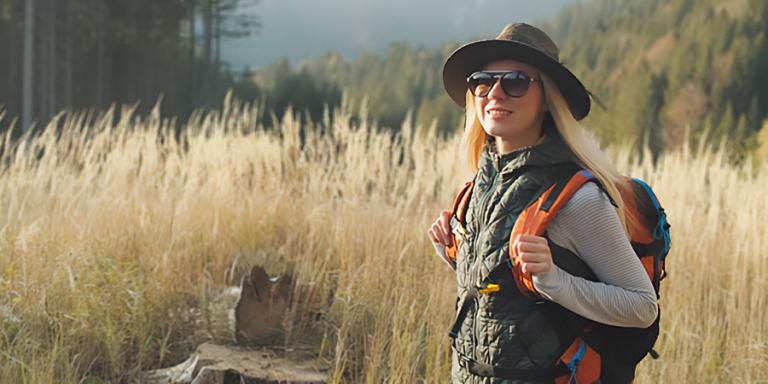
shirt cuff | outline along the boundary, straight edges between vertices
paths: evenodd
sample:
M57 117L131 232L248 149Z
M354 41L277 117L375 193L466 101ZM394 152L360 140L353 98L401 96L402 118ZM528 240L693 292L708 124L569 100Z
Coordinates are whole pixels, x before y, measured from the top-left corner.
M540 294L545 298L551 301L555 301L565 284L565 272L553 262L551 269L546 272L532 275L532 279L534 287L537 291Z

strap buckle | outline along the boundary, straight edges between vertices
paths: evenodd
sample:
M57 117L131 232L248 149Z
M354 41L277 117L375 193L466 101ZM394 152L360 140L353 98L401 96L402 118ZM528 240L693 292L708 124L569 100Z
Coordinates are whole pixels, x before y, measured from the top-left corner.
M467 235L467 231L461 221L456 216L452 214L450 222L450 227L458 243L465 241Z
M578 365L582 358L583 358L586 347L584 340L580 338L578 349L566 366L570 372L570 374L567 384L575 383L575 379Z

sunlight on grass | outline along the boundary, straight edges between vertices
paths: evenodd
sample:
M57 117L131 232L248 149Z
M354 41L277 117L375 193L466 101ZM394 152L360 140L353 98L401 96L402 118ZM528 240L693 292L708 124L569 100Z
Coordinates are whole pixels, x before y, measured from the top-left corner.
M299 278L317 283L318 289L335 296L319 334L311 342L333 367L330 377L343 382L447 382L450 362L447 330L454 316L455 286L454 274L434 256L425 230L468 176L459 154L459 136L441 139L434 128L415 128L406 120L400 134L392 135L367 121L365 111L354 113L346 107L327 113L323 121L303 124L289 111L273 131L262 128L256 108L227 99L221 110L193 115L177 139L170 123L153 114L142 120L130 108L94 116L62 114L40 135L13 146L5 136L0 166L0 382L39 383L77 382L90 375L114 382L134 382L141 371L176 364L203 341L213 338L199 313L213 292L230 284L226 274L238 252L264 251L271 255L273 273L294 260ZM642 362L637 382L754 382L768 379L768 230L763 223L768 214L768 167L733 167L724 150L702 147L665 153L653 164L619 147L609 151L622 171L648 181L658 193L672 225L672 250L668 258L669 277L662 287L662 336L657 346L662 358Z

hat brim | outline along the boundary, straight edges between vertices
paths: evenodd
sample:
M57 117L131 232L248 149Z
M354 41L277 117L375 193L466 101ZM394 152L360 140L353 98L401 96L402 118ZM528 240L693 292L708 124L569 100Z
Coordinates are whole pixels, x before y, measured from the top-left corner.
M445 89L453 101L464 109L467 86L466 78L474 72L479 70L488 63L495 60L514 59L531 65L547 74L557 85L569 105L572 114L576 120L580 120L588 115L590 108L590 99L589 94L579 79L565 66L542 52L530 46L515 41L496 39L491 39L469 43L458 48L447 59L443 68L443 81Z

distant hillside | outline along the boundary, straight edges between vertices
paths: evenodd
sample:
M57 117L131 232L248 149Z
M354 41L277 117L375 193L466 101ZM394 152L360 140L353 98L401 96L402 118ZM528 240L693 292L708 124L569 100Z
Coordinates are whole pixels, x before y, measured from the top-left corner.
M384 55L361 54L353 62L346 62L338 53L329 53L313 60L305 61L292 68L286 60L276 63L263 70L253 73L250 78L265 92L267 100L266 105L281 114L287 105L291 104L295 108L308 109L313 117L318 118L322 115L322 104L336 105L340 102L342 89L346 90L352 105L360 105L365 97L370 117L384 127L399 128L409 109L418 125L427 126L436 118L442 132L451 132L459 129L462 113L444 92L442 82L442 65L445 59L458 45L454 42L437 49L414 48L404 43L392 43Z
M768 6L765 0L596 0L567 7L555 18L539 25L551 34L561 48L561 57L606 107L605 111L596 105L585 123L608 143L631 139L641 142L647 134L654 152L682 144L685 127L689 127L693 138L697 138L708 128L714 138L727 137L731 145L743 152L757 147L757 133L768 114ZM380 56L365 54L348 63L335 54L329 54L291 68L283 61L252 76L272 101L267 104L280 110L289 103L302 108L338 102L342 89L346 89L352 101L367 96L370 115L384 125L397 128L409 109L419 124L425 125L437 118L441 131L450 132L460 128L462 115L443 92L441 78L442 62L458 44L453 42L436 49L417 49L404 44L392 44L386 55ZM315 106L315 116L322 109ZM308 99L301 95L317 95Z
M589 3L570 7L545 26L562 46L561 55L583 79L586 84L607 106L607 110L596 109L588 122L610 141L630 137L640 139L648 131L654 150L681 144L686 125L695 138L708 128L716 138L726 135L732 144L743 149L752 149L756 143L756 134L768 112L768 3L764 0L596 0Z

